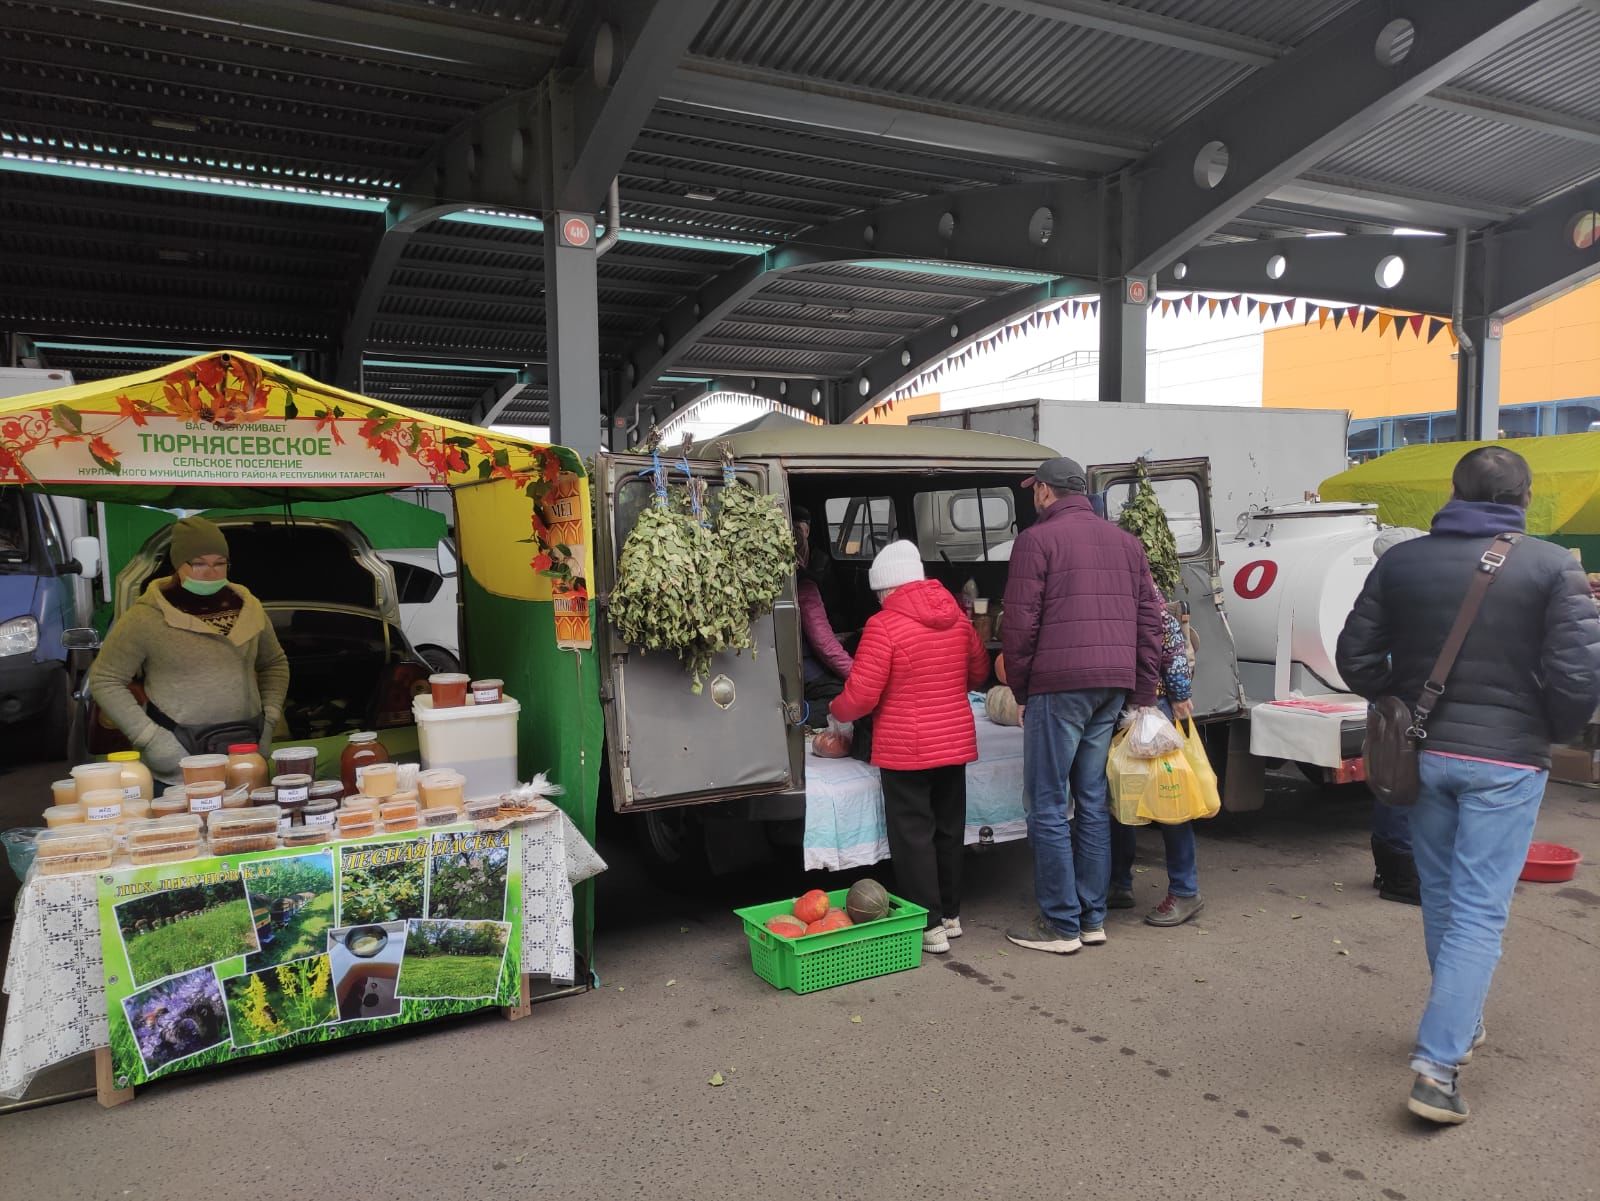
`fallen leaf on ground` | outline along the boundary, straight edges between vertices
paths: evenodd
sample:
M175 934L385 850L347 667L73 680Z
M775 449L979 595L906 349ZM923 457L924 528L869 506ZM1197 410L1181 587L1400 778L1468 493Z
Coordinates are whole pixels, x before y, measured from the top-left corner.
M1194 978L1194 983L1206 983L1208 979L1204 978Z
M1338 939L1333 939L1332 941L1334 945L1342 945L1342 940Z
M863 1020L860 1015L852 1015L850 1019L852 1024L862 1024Z
M1350 952L1346 949L1341 948L1337 952L1338 955L1343 956L1349 956Z
M665 987L671 987L675 986L677 982L675 979L667 980Z
M1291 915L1291 920L1302 920L1303 915L1296 913Z
M724 1085L725 1081L721 1072L714 1072L708 1081L708 1084L713 1087L720 1087Z

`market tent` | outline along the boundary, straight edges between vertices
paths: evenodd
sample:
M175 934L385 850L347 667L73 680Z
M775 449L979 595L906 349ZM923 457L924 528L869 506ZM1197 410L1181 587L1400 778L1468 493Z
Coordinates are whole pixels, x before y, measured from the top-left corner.
M592 577L591 513L584 464L573 450L509 437L350 393L241 352L215 351L154 370L0 401L0 484L36 488L55 494L160 507L250 509L299 501L333 502L420 486L450 487L456 500L467 669L503 678L507 693L522 703L518 732L520 779L542 770L565 789L562 805L586 837L593 841L603 734L587 581ZM589 950L587 920L580 930L580 946Z
M1600 535L1600 432L1515 439L1509 442L1446 443L1406 447L1371 460L1324 481L1319 492L1323 499L1377 503L1379 519L1387 524L1429 528L1433 515L1450 497L1452 471L1461 457L1475 447L1493 444L1506 445L1528 460L1534 476L1533 501L1528 513L1529 533L1561 536L1562 541Z

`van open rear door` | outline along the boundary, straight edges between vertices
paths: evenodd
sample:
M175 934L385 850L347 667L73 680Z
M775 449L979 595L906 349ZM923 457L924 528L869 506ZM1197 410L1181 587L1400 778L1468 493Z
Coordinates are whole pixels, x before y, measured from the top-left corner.
M691 674L671 652L646 653L621 641L609 620L610 596L615 586L618 554L634 524L653 498L649 456L601 454L598 465L601 489L596 523L604 713L614 803L619 812L786 791L799 785L792 762L790 728L802 695L798 616L791 584L771 613L751 625L756 651L716 656L701 694L691 692ZM711 505L722 480L722 464L692 460L689 469L709 483ZM766 465L740 464L739 478L764 493L769 489ZM679 459L671 467L678 485L683 482Z
M1205 458L1145 462L1145 468L1172 530L1180 561L1181 589L1175 599L1186 603L1189 615L1189 631L1195 650L1192 705L1199 720L1237 715L1243 708L1235 648L1222 605L1217 536L1212 519L1209 464ZM1124 506L1133 498L1139 471L1134 462L1093 466L1088 469L1090 491L1105 496L1108 519L1117 521Z

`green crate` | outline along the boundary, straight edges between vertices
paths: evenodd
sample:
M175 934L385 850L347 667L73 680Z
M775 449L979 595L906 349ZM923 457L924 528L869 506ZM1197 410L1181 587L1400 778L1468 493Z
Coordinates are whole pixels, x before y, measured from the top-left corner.
M918 967L928 910L891 894L889 913L884 918L836 930L787 939L768 930L764 923L773 916L792 913L794 899L741 908L733 912L742 920L749 944L753 971L771 985L801 994ZM830 907L844 909L849 889L829 892Z

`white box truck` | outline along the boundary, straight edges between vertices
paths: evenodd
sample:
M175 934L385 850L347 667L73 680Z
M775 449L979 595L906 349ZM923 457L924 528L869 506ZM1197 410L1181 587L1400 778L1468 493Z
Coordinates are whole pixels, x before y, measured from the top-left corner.
M1234 533L1242 516L1255 507L1305 500L1326 479L1346 469L1348 414L1343 411L1173 405L1129 405L1044 398L912 417L911 424L944 426L1004 434L1041 443L1083 463L1128 462L1139 458L1166 460L1205 456L1210 462L1213 519L1224 536Z

